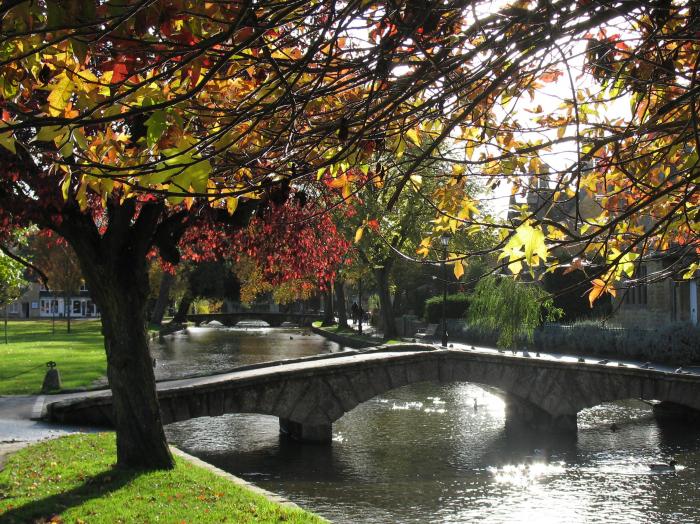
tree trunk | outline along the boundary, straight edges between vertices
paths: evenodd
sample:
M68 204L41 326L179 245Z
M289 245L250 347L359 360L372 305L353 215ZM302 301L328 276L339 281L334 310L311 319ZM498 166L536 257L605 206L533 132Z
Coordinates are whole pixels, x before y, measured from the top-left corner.
M170 290L174 281L174 276L172 273L165 271L162 275L161 282L160 280L159 294L150 319L151 323L160 326L168 303Z
M64 300L64 304L66 304L67 326L67 332L71 334L71 315L72 305L69 294L68 296L67 294Z
M341 280L335 280L336 306L339 326L346 327L347 325L347 316L346 303L344 289L344 282Z
M157 396L155 392L155 379L145 324L148 283L144 265L143 272L125 270L116 275L107 276L100 286L103 331L108 363L108 378L113 397L113 414L117 437L117 448L118 464L125 467L150 469L171 468L174 464L167 443L162 424ZM142 273L136 279L134 273Z
M177 311L172 321L174 323L184 323L187 319L187 315L194 298L188 291L182 298Z
M386 264L384 267L375 269L374 273L378 288L378 292L380 301L381 313L384 326L383 333L385 339L395 338L398 334L394 316L389 287L389 283L390 265Z
M107 375L113 401L112 419L116 430L117 466L136 469L171 469L175 465L167 443L161 419L146 329L146 306L149 290L146 256L156 223L158 206L145 204L141 209L138 219L134 220L135 202L126 202L110 209L110 220L107 232L100 236L91 217L77 213L62 223L61 233L73 247L79 259L85 280L102 315L102 327L107 359Z
M330 283L327 283L327 288L324 292L324 314L323 325L327 325L326 326L335 324L335 319L333 309L333 293L332 288Z

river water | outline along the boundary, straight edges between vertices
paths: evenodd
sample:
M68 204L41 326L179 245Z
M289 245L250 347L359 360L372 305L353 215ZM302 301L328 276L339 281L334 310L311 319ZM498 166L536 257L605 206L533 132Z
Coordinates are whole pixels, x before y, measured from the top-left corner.
M631 522L700 523L700 428L656 423L647 404L632 400L596 406L579 414L577 438L550 438L545 435L505 433L503 402L473 383L434 384L422 383L394 390L358 406L333 425L333 446L302 445L280 437L277 418L267 416L239 415L195 419L167 426L169 440L190 453L262 487L284 495L301 506L338 523L397 523L526 522L530 523ZM154 348L160 377L225 370L237 365L342 350L338 345L298 329L250 328L246 329L192 329L189 335L176 336ZM681 466L673 473L653 473L647 465L675 458ZM620 428L615 433L609 429L613 421Z

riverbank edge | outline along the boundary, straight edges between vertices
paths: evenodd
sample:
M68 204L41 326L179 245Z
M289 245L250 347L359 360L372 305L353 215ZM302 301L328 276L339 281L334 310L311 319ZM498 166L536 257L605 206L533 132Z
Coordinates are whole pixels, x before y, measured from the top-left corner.
M174 446L170 445L171 452L195 466L206 470L217 476L227 480L236 485L264 497L268 500L281 506L293 509L300 509L304 511L308 511L283 496L267 490L225 471Z
M233 484L242 489L263 497L271 503L290 509L295 509L303 511L310 514L324 522L330 522L323 517L302 507L281 495L275 493L260 487L243 479L225 471L199 458L189 454L173 445L169 445L171 452L175 455L196 467L204 470ZM46 441L62 438L59 436L36 441L12 442L6 442L0 443L0 471L4 471L3 470L10 457L21 450Z
M320 327L312 325L310 328L312 332L339 344L345 346L355 349L365 349L382 345L382 341L378 339L376 342L372 341L372 342L360 339L351 335L343 335L331 332Z

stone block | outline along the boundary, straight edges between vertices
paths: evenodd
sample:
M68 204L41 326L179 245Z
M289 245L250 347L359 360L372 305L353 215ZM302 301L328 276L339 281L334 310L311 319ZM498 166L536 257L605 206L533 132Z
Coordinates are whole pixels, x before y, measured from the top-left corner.
M401 363L390 363L385 364L388 366L388 371L391 383L392 390L393 389L407 385L409 383L408 379L407 372L405 365Z
M230 389L225 392L224 399L224 413L240 413L240 396L241 392L237 389Z
M307 389L311 388L311 382L308 378L301 380L289 380L284 383L283 390L281 393L275 408L276 414L282 418L288 418L294 410L297 404L304 395Z
M319 383L319 379L307 379L308 386L304 391L303 395L297 397L292 409L288 412L291 414L287 418L298 421L305 421L318 406L320 400Z
M251 386L247 386L247 387L239 391L239 409L241 413L255 413L259 395L261 394L259 387Z
M261 387L261 390L258 396L255 411L257 413L275 415L278 413L276 407L279 402L284 390L284 383L271 384L269 383Z
M218 390L216 391L212 391L207 393L207 412L209 416L221 416L224 412L224 403L225 395L223 391Z
M347 376L338 374L340 375L330 376L326 378L327 385L332 389L335 396L342 405L344 412L348 412L358 405L360 402L356 397L351 384Z
M191 418L188 403L183 401L177 398L171 398L171 413L174 413L173 421L182 421L187 420Z
M342 417L345 411L342 405L335 395L332 389L324 380L319 380L319 399L318 408L325 413L326 416L329 420L334 421Z
M389 377L385 365L382 365L375 368L365 370L367 377L367 379L373 393L373 397L381 394L391 389L392 389Z
M191 418L196 418L209 415L207 412L206 399L205 395L194 393L188 395L185 400L188 405L189 413Z
M348 379L353 389L355 396L360 403L368 400L375 396L374 390L369 381L368 377L364 371L360 370L354 371L348 375Z

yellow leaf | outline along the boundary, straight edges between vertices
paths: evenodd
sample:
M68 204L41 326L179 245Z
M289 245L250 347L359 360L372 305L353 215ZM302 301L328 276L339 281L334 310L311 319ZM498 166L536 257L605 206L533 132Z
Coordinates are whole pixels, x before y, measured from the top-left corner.
M63 114L64 110L74 91L74 84L63 72L57 77L60 80L52 86L51 92L48 96L48 100L49 106L48 111L51 116L59 116Z
M415 145L420 146L421 144L420 138L415 128L413 128L409 130L406 134L408 137Z
M590 305L591 309L595 301L602 295L605 290L606 285L605 282L600 279L594 279L592 282L593 287L591 289L588 296Z
M464 268L462 262L459 260L457 260L454 265L454 274L457 279L460 279L461 277L464 273Z
M354 239L355 243L359 243L362 237L364 229L364 226L360 226L356 231Z
M67 171L65 176L62 182L61 186L62 194L65 201L66 199L67 201L69 192L71 181L71 175L70 171Z
M226 199L227 210L230 216L234 213L237 208L238 204L238 197L230 197Z
M410 176L410 179L415 188L415 189L419 189L421 187L422 183L422 177L423 176L414 174Z

